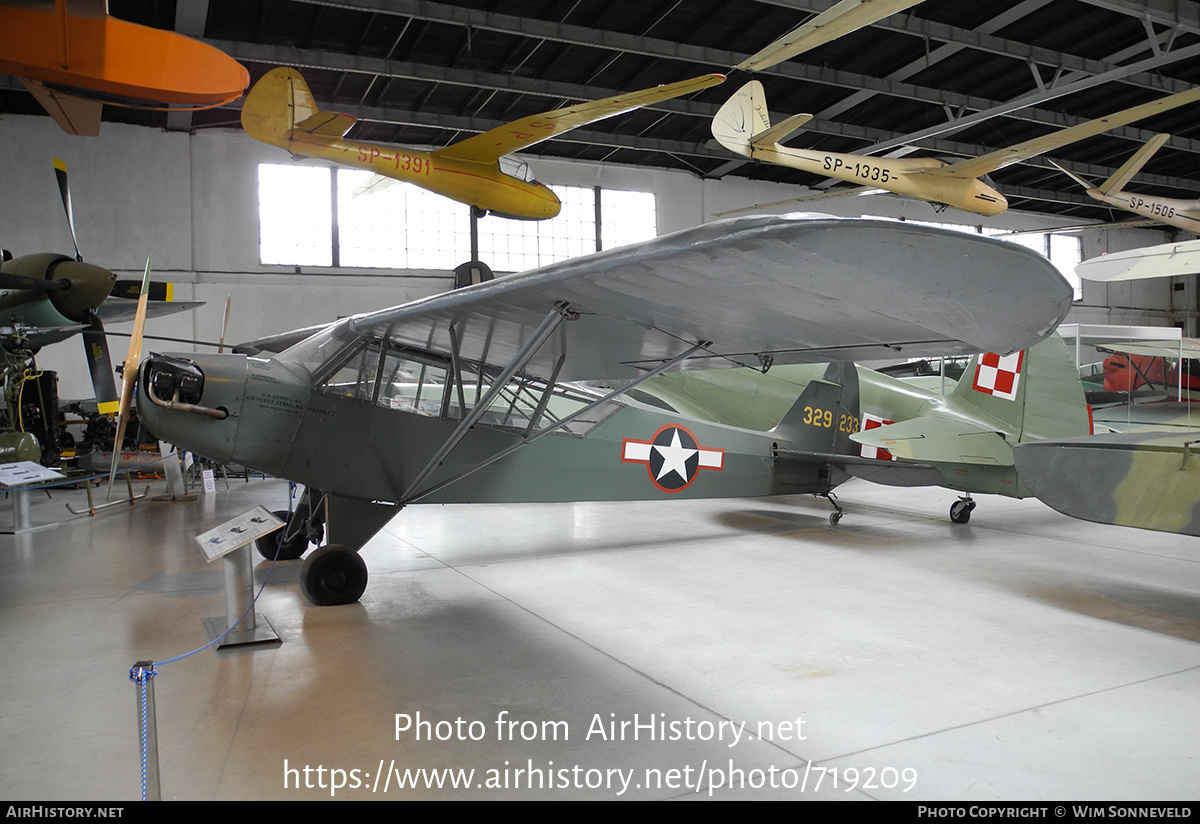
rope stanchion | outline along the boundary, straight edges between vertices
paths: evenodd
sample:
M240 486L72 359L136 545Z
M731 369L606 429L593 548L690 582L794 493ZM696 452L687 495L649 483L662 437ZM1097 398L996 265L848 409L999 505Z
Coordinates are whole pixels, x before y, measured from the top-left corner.
M141 755L141 800L161 800L155 708L154 703L153 678L157 674L153 661L140 661L135 663L129 672L129 678L136 685L139 723L139 739Z

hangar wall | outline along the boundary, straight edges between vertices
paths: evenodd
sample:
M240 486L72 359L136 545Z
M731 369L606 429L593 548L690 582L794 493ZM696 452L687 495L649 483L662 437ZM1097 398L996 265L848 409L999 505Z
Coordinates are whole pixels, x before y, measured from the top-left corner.
M174 281L178 298L207 301L198 312L151 321L146 333L217 341L226 297L232 295L234 303L227 340L239 341L309 325L439 292L449 287L450 273L435 271L380 272L357 269L303 270L258 263L257 163L283 161L284 153L249 139L238 130L207 130L192 136L106 122L98 138L77 138L65 134L47 117L8 115L0 117L0 174L7 204L0 214L0 244L17 255L35 251L70 251L71 245L50 165L54 156L67 161L79 244L85 258L127 277L137 277L150 254L156 278ZM538 178L551 185L590 185L654 191L657 196L660 234L713 220L715 212L787 199L796 193L792 186L739 179L702 180L686 172L532 158L529 163ZM1175 292L1168 283L1144 283L1133 286L1086 285L1084 299L1069 319L1077 322L1165 325L1197 305L1193 285ZM988 225L1018 229L1045 228L1054 222L1043 216L1013 213L987 219L892 196L822 200L810 210L839 215L871 214L918 220ZM39 366L59 371L63 397L91 394L85 370L74 341L47 348L39 357ZM1125 230L1085 232L1085 256L1166 241L1161 232ZM155 349L184 351L189 347L151 341Z

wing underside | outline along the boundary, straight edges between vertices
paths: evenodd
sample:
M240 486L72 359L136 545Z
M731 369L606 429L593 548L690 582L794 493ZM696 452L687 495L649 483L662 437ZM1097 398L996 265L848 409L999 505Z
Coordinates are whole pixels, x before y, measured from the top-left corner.
M1009 352L1047 336L1068 310L1073 292L1044 257L1015 245L968 234L894 222L792 215L747 217L713 223L646 242L553 265L342 321L323 335L389 337L395 345L489 364L508 365L539 329L553 328L522 364L523 373L565 381L630 378L699 346L680 367L686 369L796 362L873 359L986 351Z
M495 162L501 157L585 125L638 108L699 91L722 82L724 75L713 74L594 101L580 103L560 109L527 117L465 139L432 153L436 156L476 162Z

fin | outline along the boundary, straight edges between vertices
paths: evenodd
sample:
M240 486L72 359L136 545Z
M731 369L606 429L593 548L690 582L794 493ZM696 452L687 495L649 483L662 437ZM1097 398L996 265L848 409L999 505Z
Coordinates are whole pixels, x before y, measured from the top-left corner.
M1170 134L1156 134L1137 151L1109 178L1097 188L1100 193L1108 195L1122 190L1125 185L1133 178L1170 137Z
M994 425L996 430L1006 432L1013 442L1089 434L1091 430L1090 416L1073 358L1065 343L1056 333L1030 349L1007 356L990 353L974 356L959 382L949 396L951 405Z
M297 70L286 67L278 67L270 70L255 84L244 100L241 115L241 122L246 133L255 139L285 149L289 148L294 130L320 113L308 85Z
M711 126L712 135L725 148L744 157L753 157L753 136L769 131L771 126L761 82L754 80L747 83L724 103L714 117Z
M857 367L851 362L834 362L829 364L822 378L810 381L799 397L771 433L785 443L779 444L783 451L831 455L858 455L858 446L850 440L850 435L858 431L860 418L859 387Z

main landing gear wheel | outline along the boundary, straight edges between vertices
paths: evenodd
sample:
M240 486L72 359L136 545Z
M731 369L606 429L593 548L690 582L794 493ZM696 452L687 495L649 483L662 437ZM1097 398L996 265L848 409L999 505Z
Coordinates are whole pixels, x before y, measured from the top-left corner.
M260 555L267 560L294 560L300 558L308 548L309 541L303 530L296 525L288 523L288 512L284 510L276 510L271 513L285 522L285 527L255 540L255 546ZM294 534L289 535L289 530L295 530Z
M976 502L969 498L961 498L951 505L949 514L952 522L958 524L965 524L969 522L973 510L976 506Z
M341 544L330 544L319 548L305 559L300 571L300 584L303 595L314 605L327 606L348 604L359 600L365 589L368 576L367 567L357 551Z

